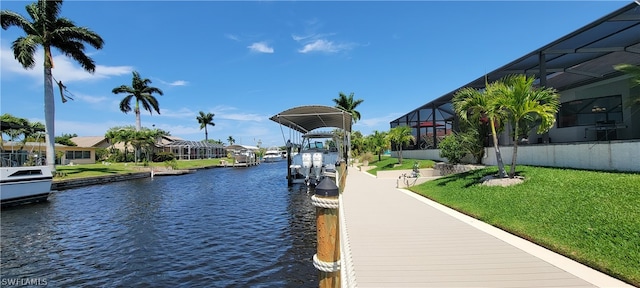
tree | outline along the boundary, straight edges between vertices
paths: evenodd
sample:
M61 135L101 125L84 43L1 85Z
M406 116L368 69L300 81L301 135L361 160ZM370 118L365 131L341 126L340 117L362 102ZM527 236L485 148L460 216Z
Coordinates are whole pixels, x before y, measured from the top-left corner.
M163 96L163 92L158 88L150 86L151 80L146 78L142 79L137 71L133 71L132 84L131 86L122 85L113 89L112 92L115 94L125 93L127 94L120 103L120 110L126 114L132 110L130 103L135 98L135 106L133 110L136 116L136 131L140 131L141 127L140 110L140 105L141 103L143 108L151 113L155 110L160 115L158 100L152 95L155 93Z
M64 133L60 136L55 137L55 143L56 143L68 146L77 146L77 144L72 141L71 138L79 136L76 134L64 134Z
M230 144L228 145L233 145L235 143L235 139L231 136L229 136L227 140L227 142Z
M455 112L462 120L466 121L470 118L487 119L491 130L498 168L498 173L500 178L507 178L499 147L497 135L497 124L502 117L500 107L497 105L499 94L495 92L495 85L491 84L486 84L485 90L481 91L468 87L463 88L455 93L452 100Z
M404 126L397 126L391 129L387 135L387 138L390 143L395 144L398 150L399 160L399 164L402 164L403 159L402 154L402 149L403 145L409 144L410 142L415 141L415 139L411 132L411 127L402 125Z
M35 67L35 61L34 57L38 46L42 46L44 50L44 108L46 133L46 161L51 171L55 171L55 145L54 141L55 129L55 107L52 77L52 70L54 66L52 52L52 48L56 48L67 56L75 60L88 72L93 73L95 69L95 62L85 54L85 43L97 49L101 49L104 44L103 39L93 31L85 27L77 27L71 20L59 16L62 4L61 0L40 0L27 5L26 10L32 21L15 12L4 10L0 11L0 18L1 26L5 30L12 26L16 26L22 29L26 35L21 36L12 43L14 58L26 69L31 69Z
M631 77L631 87L640 86L640 65L623 64L619 64L614 66L615 69L630 75ZM627 103L628 106L640 105L640 92L634 95L630 95L630 99Z
M214 114L210 113L206 113L206 115L203 111L199 111L199 116L195 117L200 125L200 127L201 131L204 127L205 131L205 141L208 142L208 136L207 125L214 126L213 120Z
M376 153L378 157L378 161L381 161L381 156L390 146L390 142L388 141L387 134L389 133L384 132L380 132L376 130L374 130L372 135L369 135L370 143L370 145L374 152Z
M558 111L560 105L559 100L559 95L554 88L534 88L533 85L535 78L524 75L510 75L495 83L496 93L499 94L497 98L497 105L502 109L514 130L513 139L514 140L512 161L509 176L512 179L515 175L515 170L519 138L521 134L527 134L532 129L533 125L526 125L529 123L539 123L537 133L540 134L547 132L554 124L556 119L555 116ZM521 128L523 124L528 126L524 129Z
M354 123L361 119L361 114L356 110L357 106L361 104L365 100L359 99L354 101L354 95L353 91L348 97L343 92L339 92L339 97L332 100L336 105L335 107L343 110L351 114Z

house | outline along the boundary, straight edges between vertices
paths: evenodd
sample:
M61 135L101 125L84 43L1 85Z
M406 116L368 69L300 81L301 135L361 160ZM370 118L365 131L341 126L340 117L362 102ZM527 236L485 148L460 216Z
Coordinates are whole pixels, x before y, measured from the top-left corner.
M403 148L403 156L412 158L442 160L436 147L441 138L436 128L446 131L457 130L458 119L450 102L457 91L466 87L480 90L490 83L511 74L535 75L537 85L554 88L559 92L561 104L555 126L547 133L541 136L531 132L523 146L518 147L518 164L600 170L640 171L640 105L630 104L630 98L640 94L640 87L631 85L630 76L616 70L613 65L623 64L640 65L640 2L635 1L567 35L513 61L419 107L390 122L390 128L402 125L410 126L417 140L422 135L429 135L434 138L425 145L419 142ZM513 141L507 131L499 136L503 161L508 164L511 160ZM494 153L485 153L484 165L497 165ZM420 125L427 122L431 125Z
M10 161L19 161L24 162L27 156L34 156L38 163L43 165L47 162L43 159L46 153L46 144L42 142L16 142L8 141L2 143L3 155L2 154L3 162L2 166L10 166ZM59 159L57 159L57 164L67 165L68 164L95 164L95 147L69 146L59 144L55 144L56 155L60 155Z

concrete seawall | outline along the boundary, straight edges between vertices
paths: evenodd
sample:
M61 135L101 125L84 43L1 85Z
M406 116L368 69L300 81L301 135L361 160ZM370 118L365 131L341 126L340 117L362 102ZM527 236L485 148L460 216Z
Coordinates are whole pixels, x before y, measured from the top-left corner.
M62 180L54 180L52 184L51 190L62 190L79 187L93 185L122 181L150 177L152 173L148 172L136 172L134 173L130 173L113 175L103 176L89 177L85 178Z

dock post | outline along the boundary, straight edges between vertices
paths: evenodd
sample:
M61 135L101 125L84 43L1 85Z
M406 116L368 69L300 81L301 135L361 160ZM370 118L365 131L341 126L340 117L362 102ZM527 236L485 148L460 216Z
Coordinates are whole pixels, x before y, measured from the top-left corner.
M340 251L339 228L339 190L335 183L328 177L324 177L316 187L315 192L311 199L314 206L316 206L317 244L317 253L313 257L313 265L320 271L318 275L320 288L331 288L340 287L341 283L340 278Z
M291 154L292 150L292 146L290 142L288 142L286 146L287 152L287 175L288 185L291 186L293 182L293 181L291 173L291 169L290 167L292 163L292 159Z
M339 172L339 179L337 179L338 183L339 191L341 193L343 192L346 184L347 168L346 163L344 159L342 159L341 161L340 159Z

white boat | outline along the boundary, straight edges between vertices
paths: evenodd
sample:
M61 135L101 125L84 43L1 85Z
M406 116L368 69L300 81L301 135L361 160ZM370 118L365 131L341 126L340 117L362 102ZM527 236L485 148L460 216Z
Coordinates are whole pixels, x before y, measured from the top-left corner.
M46 201L51 191L53 177L51 169L47 165L26 166L27 160L32 154L26 151L6 152L3 151L0 155L0 205L5 206L28 203L31 202ZM25 128L20 125L2 121L0 126L3 133L7 130ZM34 162L39 162L43 160L39 159Z
M270 148L266 150L264 155L263 156L263 162L276 162L281 161L285 159L285 156L283 156L283 151L281 151L277 148Z
M314 185L320 182L323 177L336 172L336 164L341 158L338 149L335 144L335 138L333 132L309 132L303 136L302 144L297 154L292 157L292 163L290 167L293 178L293 183L304 183L308 185Z
M291 163L288 168L287 177L289 184L298 183L305 183L310 186L319 183L325 176L336 176L336 164L343 159L346 163L350 145L350 134L352 123L352 118L350 114L343 110L335 107L315 105L290 108L269 118L271 120L289 128L295 133L302 133L301 141L297 142L290 138L286 144L287 150L290 154ZM338 128L331 131L318 131L322 128Z
M0 202L2 206L28 203L31 202L46 201L50 193L53 178L51 170L48 166L20 166L18 167L0 167Z

